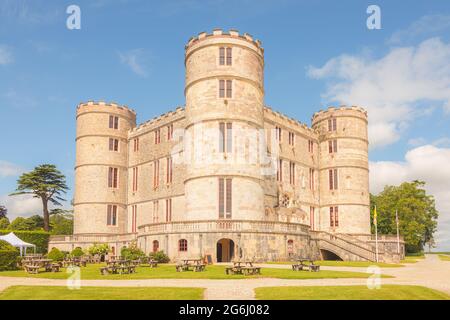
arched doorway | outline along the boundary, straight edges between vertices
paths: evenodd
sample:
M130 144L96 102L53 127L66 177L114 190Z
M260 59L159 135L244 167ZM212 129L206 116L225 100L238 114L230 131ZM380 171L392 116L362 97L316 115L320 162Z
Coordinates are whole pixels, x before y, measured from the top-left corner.
M216 252L217 258L217 262L230 262L234 256L234 241L230 239L222 238L224 239L220 239L217 243L217 248Z
M341 258L336 254L335 253L328 250L322 249L320 249L321 255L323 260L341 261L344 260Z

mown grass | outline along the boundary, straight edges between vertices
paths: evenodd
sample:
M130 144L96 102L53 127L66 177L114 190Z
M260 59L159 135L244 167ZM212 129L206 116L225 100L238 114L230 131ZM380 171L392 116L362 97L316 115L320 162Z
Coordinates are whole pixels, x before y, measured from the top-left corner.
M401 264L379 263L367 261L339 261L323 260L321 261L315 261L314 263L321 266L325 266L346 267L363 267L376 266L386 268L388 268L405 267ZM268 264L286 264L290 265L294 263L293 261L281 261L279 262L275 261L273 262L268 262Z
M102 265L87 265L89 266L80 268L80 278L86 280L100 280L107 279L116 280L139 279L233 279L258 278L304 279L333 278L367 278L370 274L359 272L335 271L323 270L319 272L298 271L298 272L287 269L265 268L261 268L261 275L243 276L245 275L226 275L224 266L211 265L206 267L206 271L202 272L195 272L191 271L183 272L176 272L174 265L160 265L156 268L144 267L138 267L135 274L117 274L101 275L99 270ZM56 273L46 272L41 272L37 274L29 274L22 270L0 272L0 276L19 277L45 278L54 279L66 279L71 275L63 268L61 272ZM382 277L391 277L387 276Z
M199 300L203 299L204 288L180 288L150 287L141 288L135 287L82 287L77 290L73 290L60 286L12 286L0 293L0 300Z
M368 289L367 286L303 286L289 287L264 287L255 289L256 298L263 300L449 300L450 298L447 294L431 289L425 287L417 286L384 285L379 289Z
M447 255L441 254L437 257L439 257L441 261L450 261L450 255Z

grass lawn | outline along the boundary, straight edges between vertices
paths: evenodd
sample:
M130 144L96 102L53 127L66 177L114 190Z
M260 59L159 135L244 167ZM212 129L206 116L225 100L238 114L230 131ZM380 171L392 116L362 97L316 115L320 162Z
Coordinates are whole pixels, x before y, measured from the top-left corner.
M425 258L425 256L421 255L423 256L405 256L405 259L401 260L400 263L404 264L411 263L415 263Z
M58 286L13 286L4 290L0 295L0 300L135 300L199 300L203 299L204 288L179 288L147 287L143 288L131 287L82 287L78 290L71 290L66 287Z
M314 261L315 264L322 266L326 266L347 267L367 267L375 265L376 266L386 268L405 267L401 264L400 264L378 263L366 261L338 261L324 260L322 261ZM293 262L291 261L283 261L279 262L268 262L268 264L293 264Z
M450 255L446 255L440 254L439 257L441 261L450 261Z
M195 272L191 271L185 272L176 272L174 265L160 265L156 268L144 267L138 267L135 274L117 274L101 275L99 270L102 265L90 265L81 268L81 280L96 279L117 279L121 280L132 279L225 279L262 278L303 279L328 278L367 278L369 274L358 272L330 271L311 272L303 271L297 272L290 269L261 268L261 275L250 276L238 275L225 275L225 266L220 266L212 265L206 267L206 271L202 272ZM41 272L38 274L29 274L22 270L14 271L6 271L0 272L0 276L23 277L52 278L50 279L66 279L69 275L63 267L62 272L55 273L47 272Z
M384 285L379 289L370 290L365 286L329 286L321 287L317 286L293 287L271 287L255 288L256 299L267 300L448 300L450 297L444 293L424 287L418 286Z

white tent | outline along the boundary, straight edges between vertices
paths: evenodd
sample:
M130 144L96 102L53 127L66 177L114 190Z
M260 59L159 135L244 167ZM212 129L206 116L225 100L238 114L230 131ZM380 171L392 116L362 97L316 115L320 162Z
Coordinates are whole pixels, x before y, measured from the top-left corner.
M0 240L3 240L11 244L12 246L17 247L20 249L20 255L26 254L26 252L27 248L32 247L34 248L34 253L37 247L33 244L32 244L25 242L19 238L12 232L8 234L3 236L0 236Z

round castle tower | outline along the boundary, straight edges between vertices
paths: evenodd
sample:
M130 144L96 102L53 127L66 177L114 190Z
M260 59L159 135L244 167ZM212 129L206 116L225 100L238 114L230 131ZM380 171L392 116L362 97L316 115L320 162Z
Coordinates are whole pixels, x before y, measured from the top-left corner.
M126 233L126 224L127 182L128 150L127 131L136 126L136 115L134 111L126 107L114 103L96 102L89 101L78 106L76 116L77 121L76 146L75 184L74 205L74 234L121 234Z
M320 230L339 233L358 234L370 234L370 209L369 186L368 143L368 135L367 128L368 122L367 113L364 109L357 107L343 107L337 108L331 107L326 110L315 113L312 118L312 126L319 134L320 154L319 158L320 178Z
M228 34L217 28L212 34L200 33L197 37L191 38L186 46L185 56L186 78L185 89L187 125L186 130L186 148L190 157L185 182L186 212L186 220L214 220L219 219L262 220L264 213L263 205L264 197L261 172L257 159L250 159L259 154L259 140L258 135L264 124L263 116L264 92L263 75L264 63L263 50L259 41L246 34L242 35L231 29ZM250 141L245 138L250 132L254 137Z

